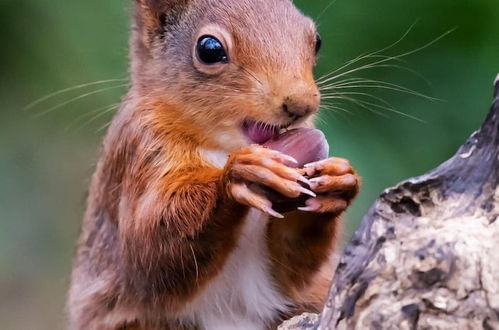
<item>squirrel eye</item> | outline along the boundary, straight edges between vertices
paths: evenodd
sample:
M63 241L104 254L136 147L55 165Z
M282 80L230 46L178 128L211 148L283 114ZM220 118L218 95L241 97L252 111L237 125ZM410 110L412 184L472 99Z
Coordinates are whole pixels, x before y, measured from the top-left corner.
M317 55L320 50L322 46L322 41L321 37L318 32L316 35L315 51Z
M228 57L225 50L223 45L218 39L214 37L209 35L205 35L200 37L197 43L197 55L199 60L205 64L228 63Z

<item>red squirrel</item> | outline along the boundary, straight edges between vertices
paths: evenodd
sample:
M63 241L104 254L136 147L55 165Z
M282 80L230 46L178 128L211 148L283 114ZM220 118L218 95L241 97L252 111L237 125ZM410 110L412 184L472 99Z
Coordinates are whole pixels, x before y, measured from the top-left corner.
M131 87L109 128L91 185L73 269L68 302L70 329L273 329L284 319L305 311L317 311L324 302L330 277L325 276L340 229L340 216L359 190L359 179L347 160L331 158L298 169L285 165L294 160L289 156L261 145L286 128L313 127L313 118L320 105L320 94L312 74L321 42L313 21L297 10L290 0L134 0L133 23L131 33ZM283 214L277 213L266 196L248 188L255 184L274 190L289 198L309 196L304 206Z

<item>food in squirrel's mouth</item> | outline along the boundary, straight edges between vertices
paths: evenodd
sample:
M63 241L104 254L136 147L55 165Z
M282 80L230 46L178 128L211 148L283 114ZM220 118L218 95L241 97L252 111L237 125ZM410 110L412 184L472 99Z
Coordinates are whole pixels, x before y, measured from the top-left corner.
M320 130L309 128L300 128L287 131L267 141L262 146L279 151L296 159L298 163L297 164L289 162L285 165L292 167L301 168L306 164L322 160L327 158L329 153L329 146L324 135ZM264 194L273 204L273 209L278 212L283 213L292 211L297 209L297 207L304 206L306 201L310 196L303 194L297 198L289 198L267 187L253 187L251 188Z
M323 133L319 129L305 128L300 128L287 131L275 137L268 140L263 146L279 151L294 158L298 161L298 164L286 164L286 165L300 168L304 166L305 164L322 160L328 158L329 146Z
M282 126L273 125L266 123L258 121L250 120L246 120L243 124L243 129L248 138L254 143L258 144L262 144L273 138L277 137Z

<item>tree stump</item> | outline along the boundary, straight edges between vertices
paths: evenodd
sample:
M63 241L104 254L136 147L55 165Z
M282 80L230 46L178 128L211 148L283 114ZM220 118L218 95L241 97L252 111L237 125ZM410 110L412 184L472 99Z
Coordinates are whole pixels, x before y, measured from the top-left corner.
M300 327L299 318L289 323L284 329L499 329L499 178L499 74L495 83L495 100L491 110L480 130L474 133L452 158L428 174L402 182L398 186L386 190L371 208L346 249L338 266L329 294L328 300L318 322L312 326Z

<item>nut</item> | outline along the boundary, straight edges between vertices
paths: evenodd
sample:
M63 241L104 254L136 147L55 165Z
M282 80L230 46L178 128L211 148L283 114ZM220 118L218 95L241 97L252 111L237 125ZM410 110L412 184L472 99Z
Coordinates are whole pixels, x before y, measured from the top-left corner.
M267 142L263 146L271 149L276 150L295 158L298 162L298 164L287 164L285 165L301 168L306 164L328 158L329 146L324 135L320 130L309 128L301 128L296 129L290 130Z

